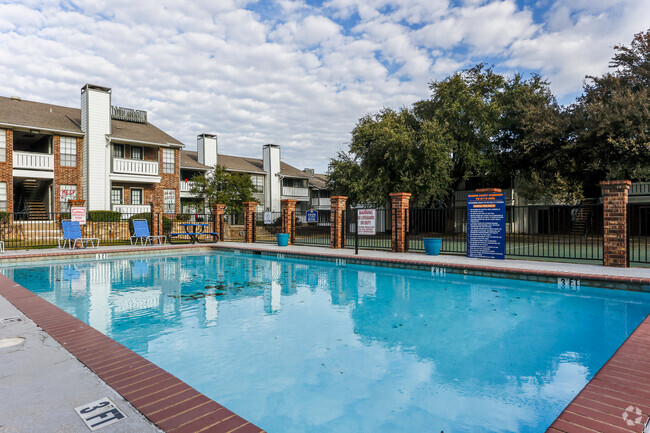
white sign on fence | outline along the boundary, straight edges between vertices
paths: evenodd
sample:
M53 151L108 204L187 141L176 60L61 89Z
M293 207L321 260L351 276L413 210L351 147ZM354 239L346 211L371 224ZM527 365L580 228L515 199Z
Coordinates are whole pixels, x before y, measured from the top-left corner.
M272 213L268 211L264 212L264 223L265 225L270 224L272 224Z
M84 207L71 207L70 212L72 222L73 221L77 221L81 225L85 225L86 223L86 208Z
M376 209L358 209L358 235L376 235Z

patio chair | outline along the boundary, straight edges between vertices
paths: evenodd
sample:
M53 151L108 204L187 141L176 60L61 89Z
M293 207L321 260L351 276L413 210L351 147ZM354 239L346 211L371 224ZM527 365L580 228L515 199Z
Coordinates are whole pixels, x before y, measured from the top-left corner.
M76 247L79 242L83 248L86 248L90 243L92 247L99 247L99 238L83 238L80 225L78 221L62 220L61 224L63 231L63 239L59 239L58 244L58 248L65 248L66 242L67 242L70 249Z
M152 236L150 232L147 220L133 220L133 225L134 233L131 237L131 245L137 245L139 240L143 246L147 244L153 245L154 241L157 240L161 243L166 244L166 236L162 235Z

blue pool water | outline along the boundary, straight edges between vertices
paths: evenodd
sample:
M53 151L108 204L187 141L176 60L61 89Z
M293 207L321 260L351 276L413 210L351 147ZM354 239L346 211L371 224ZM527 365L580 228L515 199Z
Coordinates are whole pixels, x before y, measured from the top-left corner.
M328 262L272 259L251 255L215 252L207 255L85 262L2 269L7 276L174 374L218 402L271 433L298 432L541 432L547 427L650 311L650 297L646 294L583 287L574 291L547 284L456 275L434 276L427 272L352 265L340 267Z

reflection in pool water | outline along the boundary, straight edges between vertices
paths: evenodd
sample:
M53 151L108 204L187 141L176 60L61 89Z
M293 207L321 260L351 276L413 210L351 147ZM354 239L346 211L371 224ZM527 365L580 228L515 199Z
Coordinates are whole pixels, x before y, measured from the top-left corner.
M548 284L452 275L435 277L426 272L361 266L338 267L328 262L271 259L244 254L216 253L207 255L87 262L1 270L9 277L155 363L268 432L535 432L544 430L650 311L650 295L582 287L577 291L562 290Z

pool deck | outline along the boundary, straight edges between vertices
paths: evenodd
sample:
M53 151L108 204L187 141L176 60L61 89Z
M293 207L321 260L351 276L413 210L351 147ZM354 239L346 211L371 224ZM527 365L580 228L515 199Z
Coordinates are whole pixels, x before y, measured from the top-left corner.
M101 430L107 432L136 431L199 432L262 432L260 428L253 425L138 355L3 276L0 276L0 320L8 315L27 318L20 325L0 326L0 338L23 336L27 340L20 349L0 348L0 365L11 365L0 372L0 432L26 431L88 431L72 408L108 396L127 414L127 418ZM599 265L523 260L484 260L452 255L431 256L363 250L357 256L352 249L335 250L324 247L299 246L279 247L273 244L222 243L215 244L156 246L151 247L105 246L95 249L65 250L47 249L8 251L0 257L0 264L18 263L23 264L36 260L58 260L70 257L104 259L121 256L141 258L151 254L190 253L216 248L270 254L299 255L335 261L334 266L348 263L389 264L400 267L428 267L445 272L530 279L553 282L560 278L582 279L584 283L619 289L650 290L650 268L607 268ZM553 433L564 432L641 432L650 412L650 319L649 315L546 431ZM52 430L52 417L64 413L68 428ZM59 364L65 365L67 381L53 380L61 377ZM36 363L40 358L51 352L51 362ZM12 399L14 410L4 411L8 400ZM32 374L31 366L37 366L40 374Z

